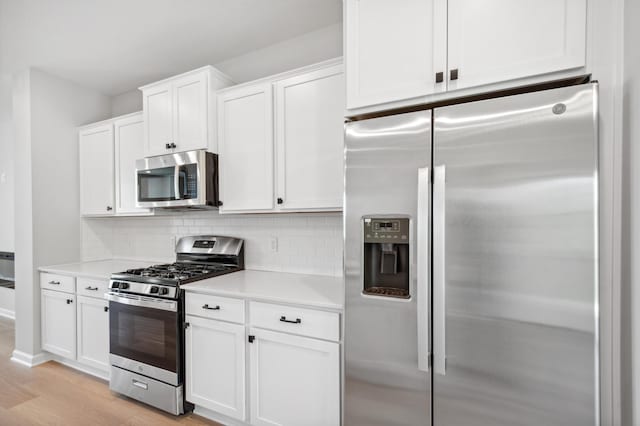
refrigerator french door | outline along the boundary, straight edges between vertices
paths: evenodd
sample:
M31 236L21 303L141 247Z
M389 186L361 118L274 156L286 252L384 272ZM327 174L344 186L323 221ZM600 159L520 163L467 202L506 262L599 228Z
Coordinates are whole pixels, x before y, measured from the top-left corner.
M573 425L599 425L598 370L597 193L597 84L586 84L444 107L436 109L348 123L346 128L345 213L345 426L374 425L494 426ZM372 262L388 284L397 255L386 239L392 233L379 231L379 240L367 238L367 219L384 230L403 214L410 221L411 285L408 301L369 293ZM368 249L374 242L380 246L377 251Z

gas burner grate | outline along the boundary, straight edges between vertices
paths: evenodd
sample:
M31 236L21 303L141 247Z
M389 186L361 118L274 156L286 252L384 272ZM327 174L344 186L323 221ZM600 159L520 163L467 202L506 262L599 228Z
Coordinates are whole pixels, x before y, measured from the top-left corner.
M407 299L410 297L408 290L398 288L388 287L370 287L363 290L363 294L370 295L379 296L400 298Z

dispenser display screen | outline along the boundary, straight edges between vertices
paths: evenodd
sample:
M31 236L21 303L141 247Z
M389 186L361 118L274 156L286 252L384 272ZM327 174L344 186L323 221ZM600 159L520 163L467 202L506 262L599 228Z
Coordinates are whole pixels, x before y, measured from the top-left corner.
M374 227L374 231L393 232L399 232L400 230L400 226L399 221L393 221L381 222L377 221L373 223Z

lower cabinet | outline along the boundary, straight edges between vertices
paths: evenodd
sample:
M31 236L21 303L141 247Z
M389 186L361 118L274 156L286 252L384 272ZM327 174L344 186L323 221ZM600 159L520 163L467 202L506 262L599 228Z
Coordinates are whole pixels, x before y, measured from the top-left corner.
M340 354L339 343L331 342L264 330L250 328L249 334L250 344L250 392L252 425L340 425L340 376L339 372Z
M40 273L41 295L41 331L42 349L46 351L64 358L77 368L88 367L84 370L105 378L110 369L109 358L109 324L108 301L102 298L109 281L47 273Z
M109 325L108 300L83 296L77 296L77 361L104 371L109 369Z
M187 292L185 308L186 314L186 400L210 413L201 413L223 423L238 419L240 424L295 426L339 426L341 421L340 401L341 397L339 313L326 311Z
M187 316L185 321L189 324L186 330L186 397L189 402L240 420L245 420L245 329L243 325L229 323L208 319Z
M76 297L74 294L44 289L41 292L41 328L42 346L44 350L68 358L75 359L76 355L76 309L75 305Z

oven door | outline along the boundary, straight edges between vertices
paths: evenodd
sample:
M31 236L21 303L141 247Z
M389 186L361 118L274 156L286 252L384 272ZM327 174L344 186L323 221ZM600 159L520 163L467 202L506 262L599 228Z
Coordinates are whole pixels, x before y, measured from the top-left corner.
M137 185L137 204L141 207L174 207L200 205L206 204L206 151L192 151L148 158L136 162Z
M161 299L127 294L108 293L109 305L110 341L110 359L112 365L177 386L180 382L181 348L182 339L181 318L181 312L178 301Z

